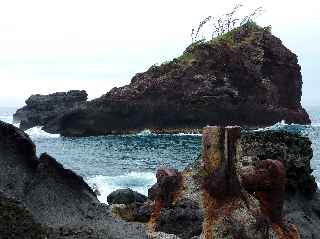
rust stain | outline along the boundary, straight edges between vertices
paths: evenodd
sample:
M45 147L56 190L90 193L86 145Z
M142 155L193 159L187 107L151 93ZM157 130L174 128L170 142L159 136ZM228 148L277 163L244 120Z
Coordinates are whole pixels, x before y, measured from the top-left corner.
M285 229L283 225L276 224L274 223L271 225L273 229L277 235L278 239L301 239L300 234L296 226L291 224L285 226L287 227Z
M205 127L203 131L203 140L202 138L203 146L203 150L202 164L205 169L209 171L218 169L221 165L221 159L223 155L220 149L221 147L221 143L222 143L220 138L221 132L221 128L215 127Z
M157 219L159 218L161 209L163 206L163 202L160 200L156 200L155 203L153 211L150 217L150 219L147 225L147 229L149 232L153 232L156 231L157 223Z
M270 159L259 162L254 171L249 173L245 172L241 174L242 181L242 185L245 189L254 193L253 195L259 200L262 214L269 218L271 222L276 223L282 222L283 216L282 212L285 194L285 190L286 178L284 165L280 161L276 160L271 160Z
M205 239L211 239L215 237L213 232L216 221L222 216L228 218L232 212L239 206L236 202L239 198L240 194L240 184L237 177L235 167L235 157L236 143L241 129L237 128L207 127L203 129L203 153L202 164L203 170L207 173L201 178L202 198L204 209L204 215L203 230L202 234Z
M204 239L212 239L213 237L213 227L214 223L216 220L217 219L216 214L217 203L215 199L213 199L207 191L203 190L202 193L203 202L204 212L203 232Z
M180 196L183 190L184 181L181 173L174 169L164 168L159 168L156 174L157 179L157 183L149 190L149 198L155 201L154 208L147 226L147 230L150 232L155 232L157 229L157 221L160 215L162 208L167 207L174 204L179 196Z

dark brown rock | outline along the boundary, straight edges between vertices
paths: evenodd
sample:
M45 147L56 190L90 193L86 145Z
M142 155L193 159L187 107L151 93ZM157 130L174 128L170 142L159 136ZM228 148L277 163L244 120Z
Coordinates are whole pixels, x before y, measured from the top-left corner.
M273 223L282 223L283 217L283 206L285 198L285 193L286 177L285 170L284 166L282 162L277 160L263 160L257 164L253 171L249 172L244 170L240 175L242 184L247 191L254 194L255 197L259 200L262 213Z
M157 230L170 234L176 235L180 238L185 239L189 239L195 236L199 236L202 232L203 214L202 210L197 202L188 199L184 199L177 202L174 206L163 208L161 209L159 217L157 220Z
M174 169L170 168L159 168L156 173L157 183L148 190L148 197L152 200L161 201L161 203L163 207L167 207L171 205L173 201L177 191L178 191L182 183L182 177L181 173Z
M284 120L289 123L310 124L310 118L300 104L301 96L302 77L296 55L286 48L279 39L266 30L255 25L246 25L232 32L231 40L225 40L221 37L212 41L196 44L188 47L182 56L168 63L150 67L146 72L136 74L129 85L113 89L103 96L85 104L80 108L71 111L62 116L56 121L49 122L44 129L49 132L57 132L67 136L77 136L98 135L134 132L148 128L156 132L171 132L175 130L188 129L192 130L199 129L207 125L220 125L265 126Z

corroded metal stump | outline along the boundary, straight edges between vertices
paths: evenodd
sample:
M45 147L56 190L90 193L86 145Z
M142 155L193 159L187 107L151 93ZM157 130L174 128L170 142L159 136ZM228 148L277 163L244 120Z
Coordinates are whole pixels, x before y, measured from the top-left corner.
M282 217L282 210L284 198L285 172L283 165L280 161L272 160L266 160L260 163L259 167L253 168L251 174L243 175L241 184L237 172L236 168L237 158L237 146L240 135L240 127L206 127L203 131L202 174L201 184L204 213L203 231L201 237L206 239L219 238L270 238L293 239L300 238L298 232L294 226L290 225L287 228ZM245 189L251 189L254 193L254 197L249 194Z
M236 169L235 165L236 161L236 146L240 136L240 127L206 127L203 131L203 137L202 166L203 170L202 181L202 195L205 212L205 217L203 225L203 238L217 238L215 231L219 231L221 230L216 228L220 226L222 214L230 224L231 230L233 230L233 224L238 223L232 217L232 213L236 207L242 206L239 200L241 197L241 189L239 180L236 173ZM234 234L241 234L242 232L234 231Z
M157 183L151 187L148 191L148 197L154 201L154 208L149 221L148 226L148 231L157 231L157 222L156 222L159 217L161 209L165 207L169 207L172 204L179 193L182 185L182 175L178 170L170 168L159 168L156 173Z
M160 168L157 172L157 183L149 191L149 197L152 201L153 209L148 225L148 233L151 238L158 238L157 233L162 230L161 223L165 211L170 209L170 213L166 215L167 219L178 218L183 215L187 216L180 222L190 226L190 221L182 222L189 215L177 207L178 203L188 200L201 210L201 215L196 220L201 220L200 224L189 232L201 231L200 239L264 239L268 238L281 239L299 239L299 233L296 227L287 223L283 218L282 210L285 192L285 170L281 162L276 160L263 160L258 164L236 169L238 158L237 150L240 137L240 127L208 127L203 128L203 142L202 156L195 167L181 173L174 169L166 168ZM168 232L175 231L167 228ZM180 230L178 233L183 234ZM192 220L191 216L188 220Z
M224 200L231 197L236 197L240 195L240 183L237 176L235 167L236 159L236 145L240 137L240 127L228 127L224 128L220 127L205 127L203 133L203 151L202 166L206 174L204 178L203 187L207 193L218 201L220 199Z

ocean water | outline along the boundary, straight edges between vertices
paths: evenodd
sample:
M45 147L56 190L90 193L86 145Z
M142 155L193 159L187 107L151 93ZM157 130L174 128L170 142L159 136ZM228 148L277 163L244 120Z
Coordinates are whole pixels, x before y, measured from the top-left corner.
M91 187L98 188L101 194L99 198L100 202L106 202L108 194L118 188L130 188L144 194L147 194L147 189L156 182L155 173L156 169L162 166L167 166L176 168L181 170L191 162L196 159L201 149L201 135L195 134L156 135L151 133L147 129L138 134L115 136L117 135L77 138L72 138L60 137L60 135L49 134L41 130L40 125L26 131L35 143L37 148L37 154L39 155L45 151L54 157L66 167L72 169L83 177ZM309 107L307 110L313 122L311 126L295 125L287 125L280 122L268 128L275 129L286 130L294 132L301 132L305 135L309 136L313 144L314 156L312 160L312 167L318 182L320 182L320 107ZM12 108L0 108L0 120L10 123L12 122L12 116L16 109Z

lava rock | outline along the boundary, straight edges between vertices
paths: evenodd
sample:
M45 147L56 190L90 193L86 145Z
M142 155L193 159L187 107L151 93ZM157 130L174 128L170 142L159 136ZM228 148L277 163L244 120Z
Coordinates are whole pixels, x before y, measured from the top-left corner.
M310 162L313 156L310 139L304 136L298 134L281 131L275 131L267 130L269 131L243 132L239 144L239 168L249 167L253 164L257 164L270 158L281 161L285 167L286 175L286 192L284 200L283 211L284 218L290 223L297 225L301 238L308 239L317 238L320 232L320 218L319 214L320 208L320 198L317 185L311 169Z
M249 158L255 162L267 159L279 160L284 164L286 171L287 178L286 191L293 193L297 192L306 195L304 196L312 195L317 189L317 185L311 169L310 162L313 156L313 152L311 146L311 142L309 138L296 134L283 131L259 131L257 132L244 132L241 138L240 147L242 158L241 156L240 164L246 164L246 159Z
M52 121L58 116L71 109L80 106L80 104L86 102L87 98L87 93L84 91L73 90L68 92L58 92L53 94L45 95L38 95L40 94L30 96L26 101L26 106L23 107L17 110L13 117L13 121L16 123L20 123L20 128L24 130L31 128L35 126L41 126L45 125L48 121Z
M157 230L170 234L174 234L183 239L188 239L200 235L202 231L203 215L203 210L200 208L198 203L189 199L184 199L178 202L174 206L161 209L160 215L158 219L157 226L158 224Z
M128 189L119 189L115 191L114 191L107 196L107 202L110 204L126 204L126 205L134 203L139 204L143 204L147 199L148 198L144 195L127 188Z
M35 239L45 239L47 235L45 228L38 223L36 223L29 210L20 202L13 198L12 198L0 191L0 238L8 238L8 239L12 238Z
M310 124L309 116L300 104L301 98L302 76L296 55L286 48L279 39L263 28L251 24L242 27L232 33L230 42L217 39L205 43L194 44L185 51L183 55L167 63L157 66L152 66L145 72L136 74L129 85L113 89L101 97L83 104L81 107L69 111L62 115L56 120L51 120L45 124L44 130L53 133L59 133L65 136L86 136L136 132L148 128L155 132L175 132L187 129L192 130L198 130L207 125L234 125L258 127L272 125L282 120L289 123Z

